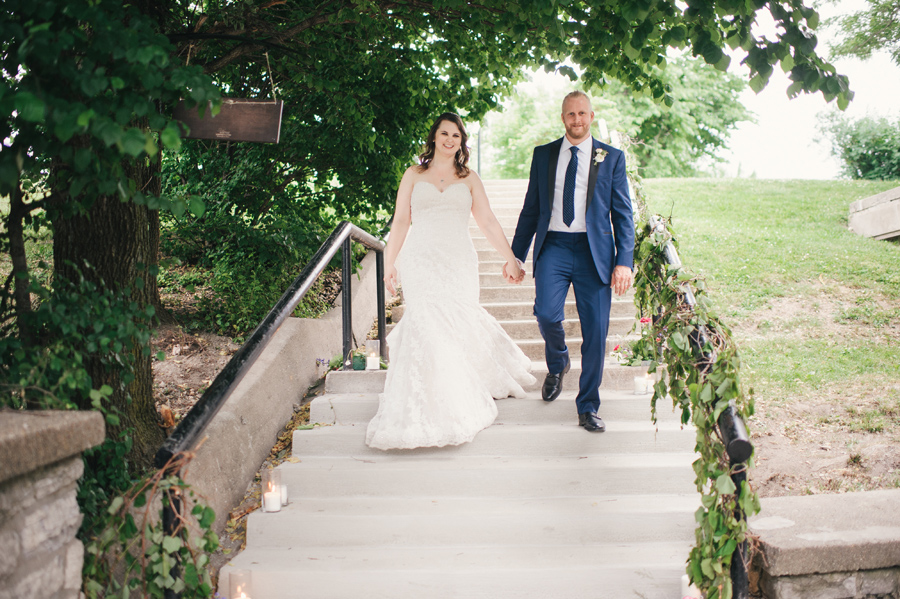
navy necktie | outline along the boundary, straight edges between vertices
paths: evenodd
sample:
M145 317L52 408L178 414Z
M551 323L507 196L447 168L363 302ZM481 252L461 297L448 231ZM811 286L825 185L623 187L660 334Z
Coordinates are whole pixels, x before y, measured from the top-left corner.
M578 163L578 147L572 146L570 149L572 154L566 170L563 194L563 221L568 228L574 220L574 198L575 186Z

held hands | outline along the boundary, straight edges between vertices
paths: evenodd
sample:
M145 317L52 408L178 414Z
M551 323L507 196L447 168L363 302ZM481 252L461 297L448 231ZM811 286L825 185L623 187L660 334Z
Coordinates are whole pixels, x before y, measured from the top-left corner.
M510 260L502 266L502 275L507 282L511 284L519 284L524 280L525 272L518 261L519 260Z
M385 269L384 282L387 289L390 292L391 296L397 295L396 290L398 283L398 273L396 269L393 265L389 266L385 265Z
M612 276L611 285L614 291L618 295L624 295L632 285L633 281L633 274L631 269L626 266L619 265L615 267Z

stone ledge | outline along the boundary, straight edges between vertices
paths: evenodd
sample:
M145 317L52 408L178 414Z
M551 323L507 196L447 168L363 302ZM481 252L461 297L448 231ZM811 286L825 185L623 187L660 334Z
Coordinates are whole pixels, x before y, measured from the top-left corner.
M21 411L5 410L0 413L0 482L4 481L78 454L101 443L105 436L105 426L102 414L94 411Z
M900 567L900 522L897 515L900 511L900 489L831 495L769 498L762 501L760 514L750 519L750 531L758 536L764 563L760 565L764 576L774 577L840 573Z
M900 187L851 203L849 210L848 225L851 230L860 235L881 240L887 240L900 237Z

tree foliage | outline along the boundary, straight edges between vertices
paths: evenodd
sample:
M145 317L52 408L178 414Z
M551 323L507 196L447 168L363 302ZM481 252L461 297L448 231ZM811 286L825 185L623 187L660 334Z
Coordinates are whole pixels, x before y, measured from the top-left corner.
M866 0L868 5L866 9L858 11L830 20L828 24L836 27L841 33L841 39L830 47L834 57L856 57L864 60L870 58L874 51L887 50L896 64L900 65L900 4L893 0Z
M900 179L900 119L868 116L853 120L836 113L827 113L820 118L820 123L825 134L831 140L831 152L842 162L842 173L852 179L885 180Z
M702 60L680 57L671 61L660 75L673 89L674 104L669 108L645 97L635 97L628 87L617 81L610 82L604 89L595 88L591 90L596 118L605 120L609 128L625 134L636 142L629 149L637 160L640 174L646 177L695 176L701 172L701 159L716 163L718 150L726 148L731 131L738 122L753 118L739 101L739 94L744 85L737 76L705 67ZM553 94L532 86L520 86L515 94L506 102L503 113L489 115L485 136L489 141L491 158L487 175L514 178L527 178L532 148L560 137L563 132L560 117L562 95L576 87L573 83L569 88Z

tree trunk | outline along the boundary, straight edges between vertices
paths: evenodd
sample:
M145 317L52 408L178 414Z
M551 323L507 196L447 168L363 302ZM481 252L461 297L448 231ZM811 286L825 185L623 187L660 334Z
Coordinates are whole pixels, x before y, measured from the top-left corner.
M134 286L133 298L141 307L153 304L158 297L155 272L147 267L156 265L159 236L159 221L157 213L132 202L123 202L116 196L100 196L85 214L65 219L59 218L54 223L54 267L56 276L76 281L80 271L86 279L105 284L109 289L119 290L133 284L139 276L144 282L143 287ZM159 423L152 392L152 372L150 356L143 356L143 347L133 339L130 348L134 361L134 381L123 387L119 374L108 370L95 359L85 362L95 388L107 383L115 390L109 401L121 411L120 427L110 427L113 434L124 428L132 428L133 446L128 459L134 471L139 472L152 466L153 456L164 440L164 433ZM157 194L159 190L159 164L154 161L138 164L125 164L126 172L145 193Z
M24 218L28 211L24 203L21 188L18 184L10 200L10 211L8 219L9 245L9 252L12 264L14 306L20 338L27 348L33 344L33 337L25 317L31 310L31 304L29 272L24 239Z

